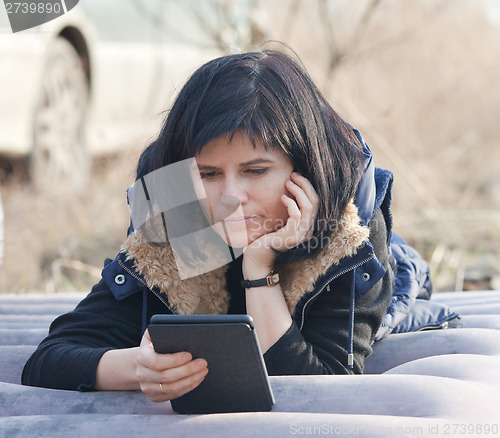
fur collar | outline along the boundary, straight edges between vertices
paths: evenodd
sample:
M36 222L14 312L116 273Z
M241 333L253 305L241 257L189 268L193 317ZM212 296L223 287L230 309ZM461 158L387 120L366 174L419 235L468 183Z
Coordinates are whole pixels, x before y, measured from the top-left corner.
M135 268L142 276L150 288L156 287L163 293L167 295L169 304L173 311L180 314L226 314L229 304L229 295L226 289L226 265L211 271L200 275L182 280L179 274L172 249L169 244L155 245L146 241L140 232L135 231L127 239L122 247L122 252L126 253L128 259L133 259ZM328 241L325 247L315 256L305 260L296 261L284 266L277 266L276 270L280 275L280 283L290 312L292 315L296 305L305 293L312 291L318 278L325 274L331 266L338 263L342 258L354 255L357 249L369 238L369 228L360 225L357 207L351 202L347 207L334 235Z

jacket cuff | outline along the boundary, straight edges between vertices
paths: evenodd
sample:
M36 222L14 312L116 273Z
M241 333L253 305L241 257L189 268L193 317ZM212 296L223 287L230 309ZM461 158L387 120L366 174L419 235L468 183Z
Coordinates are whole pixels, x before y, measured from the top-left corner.
M98 349L90 349L86 354L86 365L83 367L81 377L81 383L77 387L77 391L93 391L95 385L97 369L99 363L103 355L113 348L100 348Z
M297 370L296 359L298 354L304 351L305 342L299 329L295 322L292 323L288 330L282 335L280 339L271 346L263 355L267 370L269 375L289 375L304 374L304 370Z

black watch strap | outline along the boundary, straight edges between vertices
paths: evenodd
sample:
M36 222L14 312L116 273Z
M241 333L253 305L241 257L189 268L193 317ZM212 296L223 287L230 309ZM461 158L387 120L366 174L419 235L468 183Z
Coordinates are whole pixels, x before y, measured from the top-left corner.
M273 286L279 283L279 274L277 273L271 272L268 276L255 280L248 280L244 279L241 281L241 285L245 288L250 288L266 286L269 287Z

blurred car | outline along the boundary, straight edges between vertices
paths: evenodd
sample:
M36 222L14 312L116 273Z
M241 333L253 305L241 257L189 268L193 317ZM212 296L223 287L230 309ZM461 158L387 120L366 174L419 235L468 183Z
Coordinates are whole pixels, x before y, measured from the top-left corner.
M38 27L12 34L5 8L0 7L0 156L29 157L31 177L36 184L64 184L83 185L88 175L90 157L115 151L138 142L145 143L158 128L163 113L190 72L204 60L220 53L206 45L207 39L190 13L201 4L209 5L209 1L123 0L84 0L66 14Z

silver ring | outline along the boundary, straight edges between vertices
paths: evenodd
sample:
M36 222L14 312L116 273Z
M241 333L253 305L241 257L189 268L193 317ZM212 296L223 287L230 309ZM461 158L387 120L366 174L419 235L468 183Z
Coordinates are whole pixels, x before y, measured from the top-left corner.
M160 388L160 392L164 394L166 394L163 389L163 383L159 383Z

